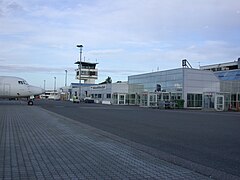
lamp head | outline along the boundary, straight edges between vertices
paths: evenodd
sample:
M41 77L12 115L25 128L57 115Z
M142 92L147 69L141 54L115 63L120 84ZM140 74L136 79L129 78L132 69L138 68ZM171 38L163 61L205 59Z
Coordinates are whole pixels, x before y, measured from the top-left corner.
M82 45L78 45L75 47L81 48L84 46Z

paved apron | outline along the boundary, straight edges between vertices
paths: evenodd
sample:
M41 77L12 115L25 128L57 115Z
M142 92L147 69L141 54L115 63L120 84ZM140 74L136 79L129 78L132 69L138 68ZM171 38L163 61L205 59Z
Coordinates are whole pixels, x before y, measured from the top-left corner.
M120 142L106 136L99 130L54 114L35 106L27 106L22 104L20 105L0 105L0 179L185 179L208 179L207 177L176 165L166 162L126 144Z

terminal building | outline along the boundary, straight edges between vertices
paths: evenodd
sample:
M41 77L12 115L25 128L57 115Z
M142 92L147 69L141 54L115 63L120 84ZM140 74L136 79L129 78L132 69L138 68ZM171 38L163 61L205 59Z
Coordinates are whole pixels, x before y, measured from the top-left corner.
M128 83L126 82L118 82L118 83L98 84L81 84L81 99L83 100L88 99L86 100L92 99L96 103L115 104L123 105L127 104L128 90ZM72 83L71 86L71 94L72 94L76 96L78 94L79 90L79 83Z
M186 60L183 59L182 68L175 69L155 72L131 76L128 77L128 81L129 85L143 85L143 89L131 89L130 94L136 94L140 92L140 98L139 105L144 106L159 106L159 104L163 104L165 102L176 102L179 100L183 100L183 108L202 109L213 109L221 111L231 109L235 110L239 110L240 96L240 59L237 61L215 65L203 66L199 69L194 69L186 65Z
M176 107L196 109L214 109L220 111L232 109L233 110L239 110L240 98L240 57L237 61L200 67L200 69L195 69L188 65L187 60L183 60L181 68L167 70L129 76L128 78L128 82L123 82L104 84L95 84L95 80L98 76L98 72L96 68L97 63L93 63L81 62L82 66L81 68L76 69L76 78L79 79L81 70L81 80L84 80L84 84L80 84L81 88L79 88L79 83L72 83L70 89L70 97L79 95L78 94L81 90L81 98L91 98L97 103L117 104L126 105L137 105L145 107ZM80 65L80 61L74 64Z
M136 84L143 85L142 91L138 89L132 89L130 94L135 94L140 91L140 106L157 106L161 103L166 102L175 102L178 100L184 100L183 108L201 108L206 106L203 103L204 95L211 92L218 93L220 92L220 83L218 79L212 72L208 71L203 71L198 69L186 68L180 68L176 69L168 70L144 74L131 76L128 77L128 81L130 85Z
M236 61L225 63L217 64L206 66L201 66L200 69L203 70L207 70L212 71L215 76L219 79L220 83L220 92L224 95L225 101L225 110L228 108L234 110L240 110L240 59L239 57L237 61Z

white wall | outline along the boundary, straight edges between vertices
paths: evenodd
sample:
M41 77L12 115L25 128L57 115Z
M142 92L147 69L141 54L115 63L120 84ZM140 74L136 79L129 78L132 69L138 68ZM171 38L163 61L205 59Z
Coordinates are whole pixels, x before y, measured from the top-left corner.
M218 78L212 73L214 72L201 70L195 69L191 69L185 68L183 72L183 79L184 77L183 86L183 94L185 102L185 106L186 108L187 100L187 93L199 94L203 94L203 92L220 92L220 82Z
M128 93L128 83L113 83L112 86L112 93Z
M101 94L101 98L96 98L97 100L102 101L112 101L113 97L113 93L124 94L128 93L128 83L124 83L126 82L122 83L112 83L110 84L94 85L86 87L82 87L82 92L84 93L86 91L88 92L88 96L90 94ZM107 98L107 94L111 94L111 99Z

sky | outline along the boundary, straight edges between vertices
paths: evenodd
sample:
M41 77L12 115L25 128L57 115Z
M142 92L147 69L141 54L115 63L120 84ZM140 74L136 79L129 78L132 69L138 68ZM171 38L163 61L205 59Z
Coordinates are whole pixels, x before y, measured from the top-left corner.
M128 76L161 70L180 68L182 59L187 59L194 68L199 68L199 65L206 65L234 61L240 57L240 0L136 0L43 0L0 0L0 75L8 75L21 77L27 80L29 84L43 87L45 79L47 89L53 89L55 76L58 88L65 85L65 70L67 70L67 84L79 81L75 79L75 70L78 66L73 63L79 60L79 49L75 46L82 43L83 47L82 59L89 62L98 62L99 79L95 83L100 83L110 76L114 82L119 81L127 81Z

